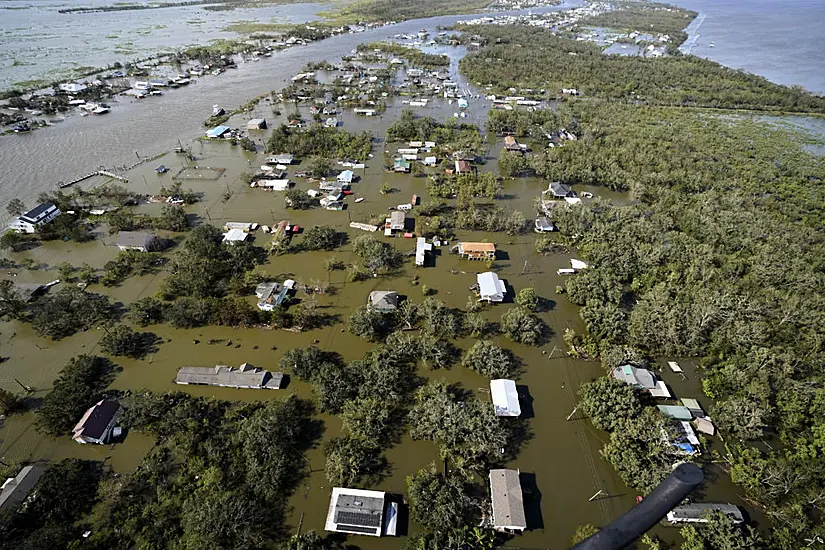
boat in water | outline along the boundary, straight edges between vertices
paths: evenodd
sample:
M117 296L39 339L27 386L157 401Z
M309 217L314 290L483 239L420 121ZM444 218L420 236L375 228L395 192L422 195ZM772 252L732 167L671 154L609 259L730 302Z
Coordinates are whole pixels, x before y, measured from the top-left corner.
M213 107L212 116L216 116L215 117L224 115L225 111L220 105L216 104Z

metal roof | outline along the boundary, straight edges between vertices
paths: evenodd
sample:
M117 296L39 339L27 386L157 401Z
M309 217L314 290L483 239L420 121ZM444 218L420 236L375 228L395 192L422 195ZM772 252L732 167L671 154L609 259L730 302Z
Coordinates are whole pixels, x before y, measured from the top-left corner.
M5 483L0 494L0 510L12 509L26 498L44 472L43 468L35 465L30 465L22 468L18 475Z
M518 394L515 381L507 379L495 379L490 381L491 394L496 416L507 416L516 417L520 416L521 412Z
M501 301L506 293L506 289L503 283L499 278L498 275L492 272L485 272L477 275L477 282L479 286L479 294L482 299L494 299L494 301Z
M176 384L206 385L239 388L264 389L279 389L284 374L278 372L272 372L251 366L245 362L240 368L236 369L223 365L219 365L213 368L184 366L180 369L176 378Z
M489 472L492 500L493 524L495 528L526 529L526 520L523 503L523 499L518 470L494 469Z
M386 492L335 487L332 493L325 528L326 530L336 532L346 532L376 536L380 536L382 532Z

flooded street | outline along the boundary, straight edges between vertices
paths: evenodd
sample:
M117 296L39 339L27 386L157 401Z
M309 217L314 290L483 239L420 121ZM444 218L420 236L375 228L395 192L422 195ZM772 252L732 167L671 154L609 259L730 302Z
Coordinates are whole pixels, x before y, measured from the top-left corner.
M297 47L170 93L156 101L117 100L111 113L100 117L69 117L60 127L0 138L0 161L6 169L0 178L0 205L15 197L30 201L40 192L52 190L56 181L69 179L101 166L129 164L142 157L172 150L179 140L191 147L199 165L226 169L217 180L183 180L183 186L203 195L187 212L218 227L229 220L273 225L284 219L305 228L326 223L348 233L350 240L363 233L348 227L349 222L387 216L388 207L408 202L413 193L427 201L426 178L383 172L386 129L404 108L398 97L380 117L339 116L346 131L369 130L378 140L352 192L366 200L356 204L349 198L346 211L286 210L282 194L249 187L240 180L241 172L257 170L265 155L244 152L224 141L196 142L215 102L231 109L253 97L282 87L310 61L337 60L361 43L448 25L472 15L412 21L354 35L342 35L307 46ZM542 347L523 346L497 336L494 342L513 351L523 364L516 378L531 436L509 467L534 476L536 485L526 488L528 530L509 544L524 548L566 548L577 525L607 523L634 505L636 493L626 487L599 453L606 436L578 413L566 420L577 403L580 383L604 375L600 364L570 359L561 336L566 328L585 330L576 307L555 289L565 281L555 271L569 265L570 254L539 255L535 249L535 233L514 237L501 233L461 232L461 240L495 241L500 253L493 267L512 293L531 286L550 306L538 315L552 328L552 338ZM399 276L347 283L345 271L326 271L323 261L331 255L348 264L356 260L350 244L333 252L304 252L270 257L263 269L279 281L289 276L300 284L327 280L335 291L316 298L322 312L339 317L334 325L304 333L276 330L212 327L184 330L162 325L145 328L164 339L157 352L142 361L116 358L122 368L111 386L115 389L182 390L173 383L179 367L250 364L275 371L284 351L314 343L349 360L362 357L369 344L345 330L347 316L366 301L371 290L395 290L414 302L423 302L422 286L437 290L435 297L452 308L465 309L476 272L488 270L483 264L458 259L442 245L432 266L417 269L409 260ZM0 346L8 360L0 365L0 387L19 391L18 383L35 388L34 398L42 398L69 357L80 353L95 354L103 331L94 329L55 343L34 335L28 325L0 322ZM55 460L71 456L106 460L117 472L132 472L152 445L151 439L135 432L115 447L76 444L67 437L52 441L34 432L32 413L10 418L0 428L0 458L6 461ZM63 261L100 267L118 255L111 236L83 244L51 242L15 256L53 267L49 270L18 271L16 282L45 282L57 278L54 266ZM323 442L307 454L312 472L291 500L290 527L323 532L331 488L324 477ZM437 445L405 438L386 453L393 470L375 489L404 494L406 477L431 463L441 465ZM156 193L185 163L182 155L169 154L129 171L127 187L141 193ZM287 388L275 392L187 386L183 392L234 401L282 399L291 394L311 398L310 385L291 376ZM535 198L548 183L535 177L504 180L504 198L495 202L508 210L519 209L532 221ZM156 293L162 274L129 278L120 287L91 286L90 291L104 293L125 304ZM457 382L489 401L489 380L457 364L448 370L418 372L423 377ZM243 128L249 118L266 117L271 129L285 120L272 109L292 110L264 99L249 113L233 117L227 124ZM683 396L703 398L693 364L687 359L685 381L663 371L663 379ZM404 539L351 537L350 542L363 550L400 548ZM708 492L710 498L740 504L735 488L722 476ZM415 112L444 121L459 109L442 99ZM461 48L431 47L428 53L447 53L452 59L451 71L463 90L472 86L458 74L457 62L465 52ZM489 101L471 99L467 121L484 128ZM502 143L489 135L487 171L497 172L496 158ZM324 441L341 434L339 418L321 415L325 423ZM622 204L631 198L604 188L579 188ZM511 305L501 304L486 309L484 315L495 323ZM390 239L402 253L415 249L414 239ZM256 142L265 143L271 130L249 133ZM675 539L676 529L655 528L664 539ZM158 213L160 205L139 206L138 212ZM171 171L158 176L153 167L163 162ZM395 191L382 196L378 188L385 182ZM588 502L599 489L612 496ZM467 339L454 342L465 351L473 341ZM266 245L269 236L257 232L258 245ZM296 188L306 190L309 184L299 178ZM311 119L307 105L301 106L304 119Z

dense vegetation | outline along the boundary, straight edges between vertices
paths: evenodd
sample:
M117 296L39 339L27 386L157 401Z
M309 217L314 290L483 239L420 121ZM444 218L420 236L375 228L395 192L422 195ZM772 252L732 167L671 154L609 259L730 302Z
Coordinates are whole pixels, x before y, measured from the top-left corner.
M480 10L489 4L489 0L422 0L418 2L401 2L394 0L358 0L355 2L349 3L333 14L336 18L346 21L396 21L441 15L462 14Z
M315 157L361 161L366 160L371 150L372 138L368 132L363 132L355 134L339 129L326 127L316 123L302 129L292 129L283 124L274 129L267 145L267 153L291 153L300 158Z
M564 38L533 27L507 26L461 27L464 31L482 36L488 45L462 59L460 64L462 71L475 81L501 92L513 87L520 89L545 89L555 94L562 88L577 88L585 96L622 100L635 104L687 106L805 112L825 112L825 99L797 88L787 88L770 82L765 78L738 71L698 57L678 55L658 58L603 55L601 47L591 43Z
M412 109L405 108L397 120L390 125L387 130L387 140L395 142L422 141L435 141L436 145L431 154L447 157L455 153L460 153L464 156L474 156L484 154L484 143L483 138L477 126L471 124L459 123L453 119L449 119L445 122L438 121L431 117L418 116Z
M696 16L696 12L680 9L670 5L653 2L614 2L614 10L581 19L577 24L584 26L604 27L629 32L655 32L665 34L670 37L672 46L669 52L674 53L677 47L687 39L687 34L684 30Z
M636 201L624 207L598 200L581 207L556 209L554 220L593 268L567 281L567 294L579 306L588 331L584 348L605 358L619 347L632 346L643 354L704 357L704 391L717 402L709 413L728 440L725 459L733 480L746 489L749 500L767 509L775 524L772 545L793 549L795 540L822 531L817 496L825 486L818 431L825 420L816 389L823 379L821 366L825 361L818 344L825 332L818 305L825 300L822 259L825 248L822 232L825 167L823 160L804 151L802 139L785 129L744 118L724 118L693 110L582 102L574 106L583 139L537 155L534 166L549 178L629 189ZM626 477L615 449L636 450L634 456L653 454L639 433L632 429L614 431L605 453ZM746 445L746 441L775 437L784 444L771 449ZM636 443L622 438L633 431Z

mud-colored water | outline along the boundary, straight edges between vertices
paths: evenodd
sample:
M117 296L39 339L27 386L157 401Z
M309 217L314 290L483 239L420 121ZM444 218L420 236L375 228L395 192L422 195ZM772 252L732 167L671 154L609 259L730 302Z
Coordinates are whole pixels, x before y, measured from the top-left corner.
M524 401L533 435L509 466L536 477L528 501L535 513L529 530L509 544L524 548L564 548L578 524L604 525L634 504L635 492L625 487L598 453L605 436L578 414L566 420L575 405L579 384L603 374L599 364L573 360L562 353L561 335L566 327L584 330L576 308L554 289L564 282L555 269L566 267L570 254L539 256L534 249L534 233L518 236L461 232L460 239L495 241L501 253L493 268L514 292L531 286L552 305L540 315L554 331L549 343L536 349L496 338L497 343L513 350L525 366L516 381L531 397ZM122 368L111 387L121 389L182 390L173 383L177 369L185 365L205 366L247 363L274 370L285 350L319 341L323 348L338 351L348 360L361 357L368 344L344 330L346 317L375 289L393 289L415 301L422 301L422 285L438 290L436 297L454 308L464 308L476 273L486 267L458 259L442 247L432 267L417 268L408 263L402 275L347 284L344 272L327 272L322 264L328 253L306 253L271 257L263 269L280 279L288 276L301 282L330 281L336 292L317 297L318 305L343 322L299 335L282 330L209 328L178 330L165 326L148 327L165 340L156 353L142 361L117 360ZM203 193L203 202L188 208L204 222L220 225L227 221L252 221L269 225L285 219L305 227L328 223L348 232L352 239L361 233L348 227L348 223L386 214L388 207L409 201L413 192L426 200L426 178L382 173L384 143L375 143L372 158L352 190L365 201L356 204L349 197L347 211L331 212L319 209L299 212L285 210L282 194L251 188L241 183L239 174L262 163L263 154L244 153L225 142L186 142L191 143L199 165L226 168L224 175L216 181L184 182L184 186ZM247 96L274 87L311 59L332 58L329 42L292 52L288 62L254 65L271 72L266 78L243 68L212 86L192 87L191 101L159 102L157 114L146 110L145 104L130 104L129 116L144 139L141 147L164 150L180 137L194 137L212 102L242 103ZM35 398L43 396L69 357L79 353L95 353L102 331L94 329L59 342L45 340L18 323L0 323L2 355L11 358L0 366L0 387L17 390L16 380L35 388ZM33 413L10 418L0 429L0 458L6 461L55 460L69 456L106 458L117 471L127 472L134 469L153 441L134 432L113 449L44 438L32 429ZM87 122L100 127L90 134L86 129L79 137L92 143L112 142L112 153L103 148L97 156L62 141L69 132L58 131L23 137L37 143L56 139L58 157L70 159L76 150L79 157L116 159L136 141L115 112L112 119L77 120L77 129ZM290 524L296 529L303 514L302 528L323 531L330 490L323 473L324 459L320 446L306 455L313 471L291 500ZM19 255L53 267L63 261L101 267L118 253L108 237L88 244L49 243ZM393 472L375 488L404 494L406 476L439 459L436 445L404 439L386 452ZM192 394L232 400L283 399L289 393L311 398L310 386L293 378L285 391L267 391L185 387ZM533 216L533 199L547 184L537 179L506 180L501 204ZM129 279L116 288L91 287L125 304L155 292L163 274ZM380 140L403 106L393 103L382 117L359 118L349 114L341 117L347 130L369 129ZM462 367L439 371L421 371L422 377L442 377L474 391L488 388L488 380ZM132 170L129 185L142 192L153 192L171 181L169 175L157 176L151 163ZM691 369L686 381L663 374L680 396L701 397L699 383ZM399 548L403 540L352 537L352 543L365 550ZM229 121L239 127L250 117L265 116L275 127L280 121L265 100L249 113ZM714 499L737 502L737 491L722 477L707 491ZM418 112L441 119L451 116L456 107L439 100ZM19 271L14 280L45 282L56 278L55 270ZM482 100L470 101L470 120L482 124L489 106ZM325 440L340 434L340 420L324 415ZM336 52L346 51L372 36L340 37ZM629 197L598 188L589 188L594 194L624 203ZM500 144L492 140L487 170L495 171ZM499 304L484 313L491 320L497 320L512 304ZM177 170L184 161L172 153L157 161ZM356 261L349 246L331 253L344 262ZM414 240L397 238L391 241L401 251L413 250ZM387 181L397 192L380 195L380 183ZM613 496L591 502L587 501L599 489ZM232 340L232 345L204 343L210 340ZM461 49L446 49L454 57L453 70ZM268 130L256 134L255 141L266 141ZM106 124L114 124L125 133L111 133ZM189 113L189 117L172 116L175 108ZM462 339L456 343L465 350L472 342ZM409 32L402 26L384 33ZM153 213L159 205L139 207ZM259 243L267 243L266 235L258 233ZM308 189L307 183L298 179L299 189ZM671 539L676 530L661 529ZM422 27L420 22L408 26L411 31ZM489 399L489 395L479 390L478 398ZM0 157L10 154L0 146Z

